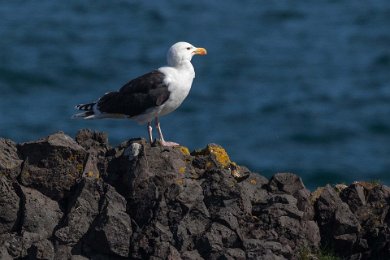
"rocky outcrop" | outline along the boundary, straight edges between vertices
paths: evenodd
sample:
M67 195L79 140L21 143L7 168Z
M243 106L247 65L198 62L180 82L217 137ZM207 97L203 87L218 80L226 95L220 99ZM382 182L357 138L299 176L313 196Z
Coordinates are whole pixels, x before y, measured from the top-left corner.
M232 162L222 147L212 144L201 150L190 152L184 147L162 147L157 144L150 145L142 139L130 140L116 147L110 147L105 134L83 130L73 139L63 133L57 133L41 140L20 144L16 144L10 140L0 139L0 259L28 258L33 259L316 259L323 249L332 250L334 255L349 259L385 259L390 257L389 203L390 189L384 185L365 183L355 183L349 186L326 186L311 193L304 185L298 176L290 173L279 173L268 179Z

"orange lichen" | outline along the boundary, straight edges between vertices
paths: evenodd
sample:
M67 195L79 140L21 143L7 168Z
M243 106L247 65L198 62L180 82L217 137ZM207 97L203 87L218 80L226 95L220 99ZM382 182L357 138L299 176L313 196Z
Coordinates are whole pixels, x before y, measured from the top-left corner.
M256 179L251 179L249 182L254 185L258 184L257 183Z

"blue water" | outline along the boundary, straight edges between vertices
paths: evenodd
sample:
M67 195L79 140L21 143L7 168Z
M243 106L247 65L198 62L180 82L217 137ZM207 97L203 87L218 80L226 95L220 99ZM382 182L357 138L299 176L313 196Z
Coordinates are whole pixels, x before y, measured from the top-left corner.
M217 143L225 147L233 160L267 176L277 172L293 172L299 174L310 189L325 183L350 182L356 180L379 180L386 184L390 183L390 0L364 1L281 1L170 1L14 1L0 2L0 136L23 142L40 138L60 130L72 136L83 127L107 132L113 146L131 137L147 136L146 128L130 121L110 120L93 121L71 120L74 105L94 100L106 92L115 90L130 79L165 64L165 53L171 44L183 40L208 49L209 55L193 59L197 75L188 98L178 110L162 119L162 127L166 137L194 149L203 147L208 143Z

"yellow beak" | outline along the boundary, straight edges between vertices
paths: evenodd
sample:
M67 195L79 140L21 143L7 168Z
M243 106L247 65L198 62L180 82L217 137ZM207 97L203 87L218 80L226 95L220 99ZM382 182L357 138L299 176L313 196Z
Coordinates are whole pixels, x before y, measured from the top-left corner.
M199 55L206 55L207 53L207 52L205 48L196 48L194 52L192 53Z

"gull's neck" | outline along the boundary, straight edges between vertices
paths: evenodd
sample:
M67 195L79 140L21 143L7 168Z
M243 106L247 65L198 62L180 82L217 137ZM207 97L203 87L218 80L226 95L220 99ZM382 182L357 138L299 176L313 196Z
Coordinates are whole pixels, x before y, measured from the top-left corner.
M188 73L193 75L193 77L195 77L195 73L194 68L191 62L187 60L177 63L173 64L169 64L167 65L183 73Z

